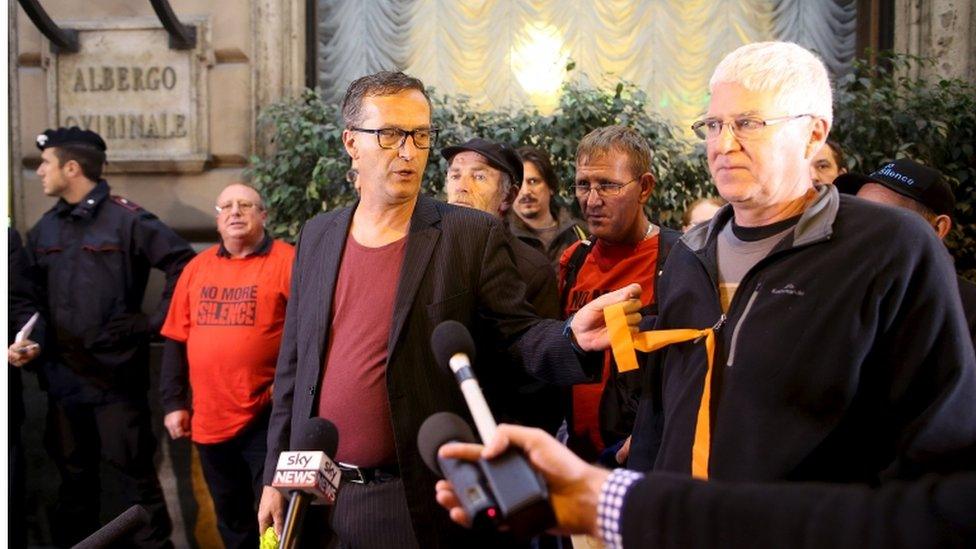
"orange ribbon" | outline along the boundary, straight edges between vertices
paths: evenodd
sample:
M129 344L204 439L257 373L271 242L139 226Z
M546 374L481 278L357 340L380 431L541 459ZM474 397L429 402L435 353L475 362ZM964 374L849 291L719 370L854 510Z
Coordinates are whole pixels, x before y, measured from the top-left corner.
M710 394L715 338L713 328L699 329L677 329L632 333L624 312L624 305L621 303L604 308L604 315L613 354L619 373L638 369L636 351L651 352L671 344L698 340L704 338L707 356L707 366L700 404L698 410L692 454L691 468L693 477L707 480L710 448Z

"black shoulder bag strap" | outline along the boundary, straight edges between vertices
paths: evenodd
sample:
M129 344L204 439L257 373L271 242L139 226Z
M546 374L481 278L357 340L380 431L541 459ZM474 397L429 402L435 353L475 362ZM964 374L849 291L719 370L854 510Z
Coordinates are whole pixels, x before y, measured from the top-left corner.
M670 251L681 237L683 233L675 230L664 227L660 227L658 243L658 251L655 269L654 286L654 302L651 304L649 314L657 315L658 291L658 282L663 272L663 268Z
M575 285L577 277L586 259L596 242L596 237L593 237L589 240L581 239L579 244L571 255L567 263L566 272L560 294L560 313L563 314L567 309L568 300L572 289Z

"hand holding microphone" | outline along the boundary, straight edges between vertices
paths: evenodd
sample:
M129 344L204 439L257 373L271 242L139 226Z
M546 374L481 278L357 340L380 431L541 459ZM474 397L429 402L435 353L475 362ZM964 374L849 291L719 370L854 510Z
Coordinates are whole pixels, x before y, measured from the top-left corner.
M532 467L543 475L549 490L551 504L555 514L556 527L550 532L560 534L580 534L597 535L597 506L600 490L610 471L586 463L551 436L540 429L504 424L499 426L493 439L485 446L477 444L454 442L443 445L438 453L438 459L465 462L475 462L480 459L491 460L513 448L521 449ZM436 498L439 504L449 511L451 519L461 525L472 526L472 518L456 485L449 480L440 480L436 486Z

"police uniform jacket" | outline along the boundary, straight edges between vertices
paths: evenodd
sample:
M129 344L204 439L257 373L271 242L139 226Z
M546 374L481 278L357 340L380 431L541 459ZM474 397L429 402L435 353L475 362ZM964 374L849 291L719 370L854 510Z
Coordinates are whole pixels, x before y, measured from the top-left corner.
M122 197L111 196L108 184L101 179L92 191L76 205L59 200L28 233L28 249L47 310L51 351L42 371L42 380L51 396L62 401L96 402L142 393L148 388L148 337L161 326L174 288L182 268L195 254L189 245L154 215ZM149 273L152 267L162 270L166 277L165 289L157 311L149 319L140 313Z

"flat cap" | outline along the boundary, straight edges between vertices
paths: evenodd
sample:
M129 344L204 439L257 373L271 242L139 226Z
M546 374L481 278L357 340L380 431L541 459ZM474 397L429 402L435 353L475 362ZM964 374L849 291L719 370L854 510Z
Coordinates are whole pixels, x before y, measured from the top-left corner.
M474 138L463 144L442 148L441 155L450 163L458 153L466 151L473 151L483 156L491 167L508 174L511 178L511 184L517 187L521 186L523 177L523 164L517 152L504 143L498 143L479 138Z

